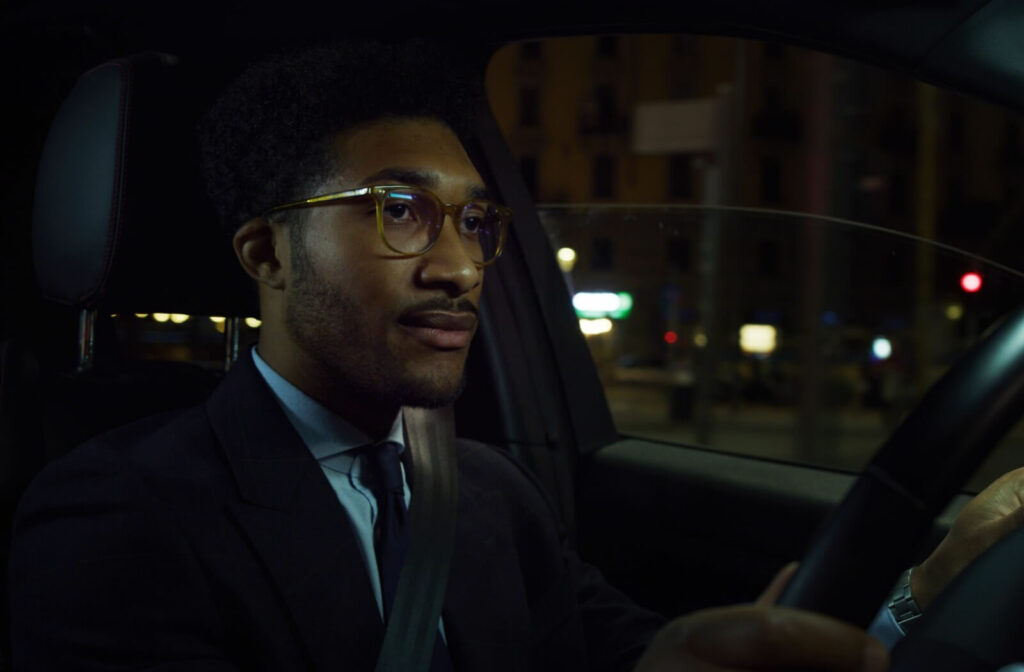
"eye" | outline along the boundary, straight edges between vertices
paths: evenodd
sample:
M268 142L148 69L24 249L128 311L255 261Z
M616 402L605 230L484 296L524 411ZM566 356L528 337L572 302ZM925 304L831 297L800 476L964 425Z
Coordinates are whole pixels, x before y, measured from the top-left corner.
M482 229L487 226L487 212L485 208L475 204L466 207L463 211L460 222L460 228L463 233L474 234L480 233Z
M384 213L389 219L398 221L408 217L411 215L411 209L408 205L401 203L389 203L384 208Z

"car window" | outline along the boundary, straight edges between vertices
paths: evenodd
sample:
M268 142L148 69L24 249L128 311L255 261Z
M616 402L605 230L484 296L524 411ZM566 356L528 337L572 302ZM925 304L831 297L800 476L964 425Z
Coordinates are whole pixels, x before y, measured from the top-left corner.
M788 45L682 34L564 38L507 45L491 61L487 82L492 108L536 202L598 369L620 434L857 472L923 393L980 334L1024 297L1020 217L1024 153L1017 114L872 67ZM1024 426L1014 429L969 485L973 490L1024 461Z

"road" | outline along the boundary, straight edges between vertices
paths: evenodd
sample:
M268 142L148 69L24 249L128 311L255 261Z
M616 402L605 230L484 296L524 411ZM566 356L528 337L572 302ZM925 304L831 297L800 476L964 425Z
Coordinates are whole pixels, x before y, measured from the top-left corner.
M738 403L717 405L713 408L712 431L706 446L717 450L849 471L859 471L882 444L894 426L895 418L887 420L878 410L858 408L829 409L819 421L818 434L820 438L812 451L800 452L797 440L798 412L792 407ZM670 418L670 396L664 387L645 385L607 385L606 392L617 429L621 434L681 444L698 445L694 421ZM1014 428L968 483L968 491L976 491L1004 472L1024 465L1024 422Z

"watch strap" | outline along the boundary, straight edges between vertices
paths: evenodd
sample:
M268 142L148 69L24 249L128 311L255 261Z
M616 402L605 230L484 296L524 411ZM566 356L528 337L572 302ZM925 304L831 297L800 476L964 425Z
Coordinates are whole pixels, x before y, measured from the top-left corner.
M888 608L895 622L901 631L906 634L909 628L922 614L919 606L914 599L910 587L911 576L914 568L910 568L902 573L890 596Z

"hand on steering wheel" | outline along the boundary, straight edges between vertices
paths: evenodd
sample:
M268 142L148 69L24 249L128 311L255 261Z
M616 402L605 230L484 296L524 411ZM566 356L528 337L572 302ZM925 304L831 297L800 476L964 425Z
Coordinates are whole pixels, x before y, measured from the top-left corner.
M957 517L949 532L933 553L913 572L911 579L911 593L922 610L926 609L940 592L971 562L997 542L1024 525L1024 468L1019 468L1004 475L996 480L970 501Z

